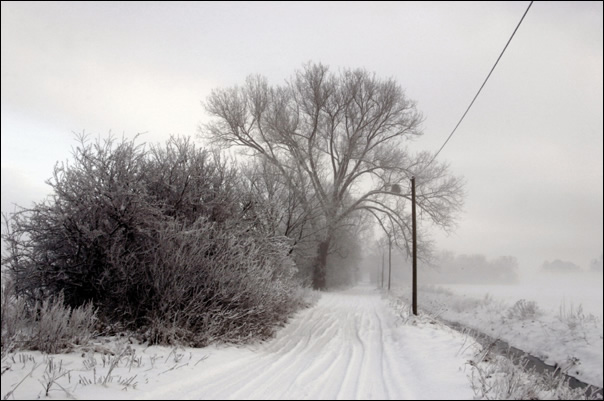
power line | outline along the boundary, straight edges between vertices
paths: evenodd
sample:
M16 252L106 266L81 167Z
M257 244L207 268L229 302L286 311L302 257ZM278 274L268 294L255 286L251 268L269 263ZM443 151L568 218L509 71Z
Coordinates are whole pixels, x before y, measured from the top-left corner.
M443 144L423 170L430 166L451 138L469 111L472 106L485 85L499 62L511 41L533 3L533 1L531 1L523 15L503 49L489 73L476 94L464 113L456 125Z

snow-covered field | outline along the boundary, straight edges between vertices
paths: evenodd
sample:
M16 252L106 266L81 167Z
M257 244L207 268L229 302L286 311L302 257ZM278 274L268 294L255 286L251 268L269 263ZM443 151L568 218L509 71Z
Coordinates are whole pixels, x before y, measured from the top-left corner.
M537 275L528 277L516 285L472 285L450 284L440 286L451 290L457 294L478 298L482 298L487 294L499 299L509 302L515 302L521 299L535 301L546 313L558 314L561 308L577 308L581 306L584 313L593 315L603 320L603 279L601 274L584 273L575 277L568 275Z
M475 396L469 379L470 366L466 363L476 352L467 343L467 337L441 326L422 321L404 322L374 288L367 286L350 290L323 294L315 306L297 313L270 341L250 346L215 346L199 349L133 345L126 339L108 339L92 348L82 348L68 354L45 356L37 352L17 352L2 362L2 398L29 399L41 397L91 399L164 399L169 398L226 399L471 399ZM105 350L114 354L101 354Z
M456 322L502 340L535 356L552 365L557 365L569 374L587 383L602 387L603 381L602 275L598 275L599 280L573 280L557 278L519 285L507 286L479 285L449 285L420 287L418 302L420 307L447 320ZM409 290L405 288L396 289L405 299L409 299Z

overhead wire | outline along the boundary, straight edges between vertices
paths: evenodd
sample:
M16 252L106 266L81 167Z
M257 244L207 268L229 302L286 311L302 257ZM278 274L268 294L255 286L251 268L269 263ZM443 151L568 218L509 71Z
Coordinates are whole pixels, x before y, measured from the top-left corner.
M479 95L492 74L513 38L528 12L532 5L534 1L531 1L514 30L493 66L471 102L454 128L442 145L432 158L428 164L422 169L422 172L430 166L434 161L449 141L456 131L474 103Z

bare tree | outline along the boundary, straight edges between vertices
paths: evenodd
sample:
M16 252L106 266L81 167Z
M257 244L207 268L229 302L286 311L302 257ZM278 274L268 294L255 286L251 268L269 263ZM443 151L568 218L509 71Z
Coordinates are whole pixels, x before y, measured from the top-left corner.
M242 183L249 198L243 208L245 212L245 219L253 220L262 231L272 235L286 236L292 239L294 245L312 235L311 222L318 214L318 208L304 207L300 199L290 190L290 184L295 183L297 188L309 187L308 183L303 182L295 177L284 177L280 170L264 158L245 165L240 169L243 177ZM309 213L314 210L314 214Z
M308 64L294 74L291 80L280 86L270 86L262 76L249 76L244 86L214 90L207 99L206 109L216 119L205 127L205 134L216 143L229 147L236 146L246 149L249 155L263 158L280 171L303 206L309 208L316 203L320 206L321 216L315 231L320 231L317 256L313 277L313 287L324 290L327 258L335 231L351 216L360 212L369 213L398 233L398 245L406 246L410 230L408 204L410 193L399 189L408 187L408 178L415 175L417 182L417 199L419 210L433 223L445 229L452 228L454 214L462 204L462 181L449 175L446 164L430 163L431 155L425 152L414 154L406 148L406 141L421 134L420 128L422 117L415 105L393 79L382 80L364 70L345 70L335 74L322 64ZM309 183L310 189L295 185L300 181Z
M282 172L265 158L252 160L241 167L242 178L241 183L248 198L242 208L244 212L243 219L251 222L255 230L274 236L285 236L291 239L290 256L295 260L298 271L296 276L306 283L310 284L312 275L312 260L316 252L317 236L315 231L321 214L316 199L309 198L306 205L290 188L294 186L301 192L307 193L313 190L309 182L305 182L303 176L292 175L285 177Z

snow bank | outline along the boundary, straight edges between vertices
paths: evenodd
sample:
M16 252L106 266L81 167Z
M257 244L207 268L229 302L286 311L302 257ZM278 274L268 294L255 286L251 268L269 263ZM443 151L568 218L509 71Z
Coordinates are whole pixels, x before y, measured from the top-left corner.
M541 303L533 300L517 299L513 302L509 296L494 296L489 293L487 287L481 286L474 287L474 295L484 293L484 297L468 296L440 287L420 287L418 298L419 306L432 314L440 316L447 320L456 322L502 340L539 358L550 365L557 365L568 374L590 384L603 387L603 327L601 317L585 312L582 306L564 302L558 307L557 312L551 307L551 302ZM404 298L408 298L409 289L396 289ZM508 286L509 291L514 291L515 286ZM462 287L448 286L459 291Z

